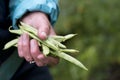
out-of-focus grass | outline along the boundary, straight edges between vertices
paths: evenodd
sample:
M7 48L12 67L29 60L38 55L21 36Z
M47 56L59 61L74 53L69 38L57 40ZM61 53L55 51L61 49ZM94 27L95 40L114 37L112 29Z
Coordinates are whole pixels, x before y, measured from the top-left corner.
M55 24L55 29L57 33L58 34L63 35L71 33L76 33L78 34L74 39L70 40L66 43L65 44L71 48L75 48L79 50L81 52L78 54L73 54L74 58L75 57L83 63L89 70L90 71L86 71L82 70L76 66L73 65L63 60L56 66L53 68L51 68L51 72L55 80L119 80L120 78L120 68L119 70L120 64L120 4L119 6L120 2L119 0L60 0L60 15L56 25Z

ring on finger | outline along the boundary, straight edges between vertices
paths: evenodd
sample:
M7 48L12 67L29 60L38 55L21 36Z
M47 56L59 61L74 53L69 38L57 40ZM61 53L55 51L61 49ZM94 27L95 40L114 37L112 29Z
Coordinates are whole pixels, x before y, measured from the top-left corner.
M32 64L36 62L35 61L31 61L28 63Z

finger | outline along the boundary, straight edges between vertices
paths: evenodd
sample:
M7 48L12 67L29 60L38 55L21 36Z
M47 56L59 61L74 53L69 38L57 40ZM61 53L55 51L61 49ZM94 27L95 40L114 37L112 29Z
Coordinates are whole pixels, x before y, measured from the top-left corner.
M40 39L44 40L48 37L50 30L50 26L49 25L51 24L47 23L43 23L39 25L41 26L38 28L38 35Z
M18 53L19 57L23 57L22 44L22 35L21 35L18 40L18 47L17 45L18 49Z
M37 41L33 39L30 41L30 46L31 50L30 48L31 54L34 60L38 66L42 66L45 65L41 62L43 61L41 61L37 58L39 54L41 54L40 50L39 52L39 47Z
M22 46L23 54L27 62L28 61L32 61L32 57L30 53L30 39L28 34L24 33L22 37Z

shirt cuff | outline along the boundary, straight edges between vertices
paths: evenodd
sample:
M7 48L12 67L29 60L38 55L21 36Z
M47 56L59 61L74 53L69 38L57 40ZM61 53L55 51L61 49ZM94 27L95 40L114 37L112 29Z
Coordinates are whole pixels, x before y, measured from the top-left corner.
M54 24L56 21L58 17L59 12L58 5L56 4L57 3L51 0L23 0L14 10L14 11L11 16L12 20L12 24L13 28L17 29L18 27L17 28L16 24L18 20L19 19L26 13L28 12L39 11L43 12L47 14L48 14L48 15L50 18L51 25L55 25Z

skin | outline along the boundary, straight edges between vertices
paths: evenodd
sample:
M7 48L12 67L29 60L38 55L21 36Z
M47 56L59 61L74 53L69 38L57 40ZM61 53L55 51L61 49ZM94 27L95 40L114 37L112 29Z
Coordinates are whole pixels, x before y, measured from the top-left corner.
M57 57L47 56L49 57L44 56L41 51L38 45L38 42L34 39L30 39L29 35L25 33L23 34L19 37L18 46L18 51L19 57L25 58L25 60L29 62L31 61L35 61L36 65L39 66L53 65L58 64L59 60ZM34 27L38 30L37 33L38 33L38 37L43 40L44 40L49 36L57 35L55 33L55 32L50 23L47 15L41 12L34 12L30 13L24 16L21 20L25 23L30 25Z

